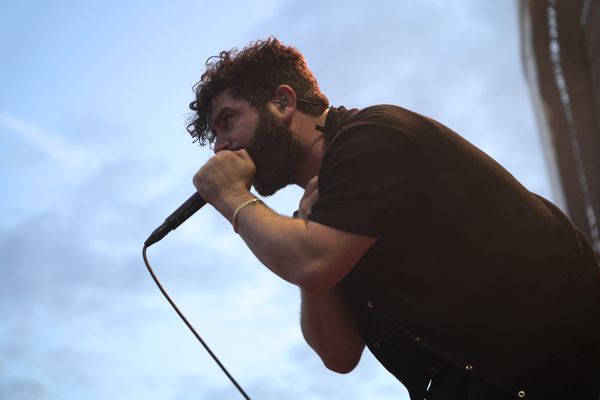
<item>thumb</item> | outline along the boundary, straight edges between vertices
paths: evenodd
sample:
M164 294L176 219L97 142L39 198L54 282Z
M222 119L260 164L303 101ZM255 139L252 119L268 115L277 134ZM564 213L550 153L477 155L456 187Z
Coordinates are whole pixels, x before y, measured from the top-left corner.
M252 164L252 159L249 154L245 149L241 149L233 151L233 153L243 160L247 162L251 162Z
M255 164L252 159L248 152L244 149L241 149L233 151L233 155L234 154L253 169L257 168L256 167Z

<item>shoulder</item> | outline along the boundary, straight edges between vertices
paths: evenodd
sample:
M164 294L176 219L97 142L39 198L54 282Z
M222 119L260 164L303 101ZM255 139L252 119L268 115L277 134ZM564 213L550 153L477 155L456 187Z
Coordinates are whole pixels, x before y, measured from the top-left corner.
M319 183L320 189L325 183L342 182L352 177L359 177L361 182L388 174L393 171L399 176L414 170L419 163L423 151L420 144L414 141L412 137L420 134L413 127L416 122L410 123L411 119L417 118L414 113L400 107L388 105L380 105L366 108L356 112L340 126L337 134L326 147L321 163Z
M428 129L434 127L430 119L420 114L399 106L386 104L382 104L364 108L353 114L340 129L344 131L359 127L372 126L377 126L381 128L389 128L408 132L417 129Z
M354 111L338 125L337 132L329 142L327 147L332 149L354 145L363 146L380 146L382 141L391 145L401 142L403 147L414 145L419 147L436 142L442 130L442 125L432 119L407 109L395 105L381 104Z
M368 107L355 112L341 123L337 132L328 145L325 154L325 159L340 154L361 154L369 153L382 155L390 151L396 152L410 149L418 142L422 140L421 136L428 136L427 131L431 132L436 129L434 124L428 118L399 106L382 104Z

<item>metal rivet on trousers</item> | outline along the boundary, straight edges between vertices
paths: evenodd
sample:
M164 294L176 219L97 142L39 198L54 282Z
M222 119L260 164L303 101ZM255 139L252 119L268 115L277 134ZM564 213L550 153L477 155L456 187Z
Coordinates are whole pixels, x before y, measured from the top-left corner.
M420 341L421 339L421 338L417 336L416 338L415 336L415 340L417 341Z
M371 301L369 301L368 300L367 305L369 308L373 308L373 305Z
M380 343L376 341L376 342L373 343L373 346L376 348L380 348Z
M522 390L518 392L518 397L521 398L525 398L526 396L526 395L525 391Z
M467 371L471 371L473 370L473 366L471 365L466 365L465 368Z

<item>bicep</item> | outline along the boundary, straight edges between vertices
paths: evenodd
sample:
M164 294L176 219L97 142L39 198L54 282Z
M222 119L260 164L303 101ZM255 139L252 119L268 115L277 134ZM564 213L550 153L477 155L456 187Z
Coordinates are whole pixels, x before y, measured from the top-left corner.
M309 290L320 290L330 288L334 286L349 273L362 257L376 241L376 238L353 233L337 229L309 220L306 227L306 232L311 244L312 255L315 261L313 264L312 279L306 287Z

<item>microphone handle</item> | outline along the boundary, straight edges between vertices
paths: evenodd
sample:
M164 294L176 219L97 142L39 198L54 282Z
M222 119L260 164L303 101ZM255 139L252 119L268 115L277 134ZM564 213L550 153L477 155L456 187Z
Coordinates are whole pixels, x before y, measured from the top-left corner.
M191 196L178 208L170 215L164 220L173 226L172 230L176 228L188 219L192 215L195 213L202 207L206 204L206 201L196 192Z
M188 219L192 215L205 205L206 201L196 192L171 214L166 218L162 225L157 228L148 238L143 244L148 247L164 238L169 232L175 229Z

